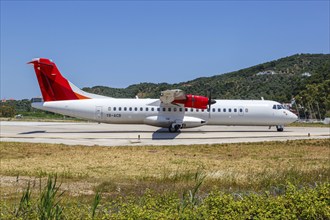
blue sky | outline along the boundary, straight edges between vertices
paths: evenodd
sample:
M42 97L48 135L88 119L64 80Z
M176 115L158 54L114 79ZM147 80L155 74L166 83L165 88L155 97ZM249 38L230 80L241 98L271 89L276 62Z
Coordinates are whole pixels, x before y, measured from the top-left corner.
M57 65L61 73L80 88L100 85L121 88L142 82L167 83L183 82L204 76L209 76L229 72L298 53L329 53L329 1L160 1L156 2L146 1L44 1L1 1L1 98L11 98L20 99L40 96L40 92L32 66L26 65L32 58L39 57L51 58Z

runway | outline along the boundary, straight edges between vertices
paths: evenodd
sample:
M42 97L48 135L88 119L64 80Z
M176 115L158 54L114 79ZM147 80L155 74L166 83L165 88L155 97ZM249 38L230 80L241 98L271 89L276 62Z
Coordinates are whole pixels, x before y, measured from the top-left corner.
M1 121L1 134L0 132L1 141L29 142L36 143L52 143L74 145L86 145L91 146L95 145L106 146L149 145L180 145L203 144L228 143L250 142L271 141L281 141L301 139L330 138L330 128L312 127L285 127L284 132L277 132L275 128L247 126L206 126L190 129L185 129L178 133L170 133L165 129L161 129L145 125L124 125L85 123L51 122L35 122Z

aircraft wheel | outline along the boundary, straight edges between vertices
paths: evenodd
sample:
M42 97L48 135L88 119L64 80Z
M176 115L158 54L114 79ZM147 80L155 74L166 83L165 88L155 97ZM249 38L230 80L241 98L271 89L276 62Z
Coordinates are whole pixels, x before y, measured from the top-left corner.
M169 130L170 134L171 133L177 132L176 131L174 127L171 126L173 125L170 125Z
M175 130L175 132L179 131L179 130L181 127L182 126L178 124L174 126Z
M283 126L276 126L278 132L283 132L284 129Z
M176 125L172 126L174 125L170 125L169 130L169 132L174 133L174 132L178 132L181 127L181 125L177 124Z

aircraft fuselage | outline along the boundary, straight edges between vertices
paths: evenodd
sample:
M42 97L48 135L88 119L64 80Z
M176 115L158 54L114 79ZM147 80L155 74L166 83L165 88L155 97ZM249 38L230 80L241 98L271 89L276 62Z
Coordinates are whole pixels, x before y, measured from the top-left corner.
M73 117L105 123L124 124L147 124L162 127L168 127L174 122L179 121L184 123L183 127L194 127L201 126L205 124L212 125L247 125L282 126L293 122L297 120L297 116L291 112L285 109L274 109L273 106L280 106L278 102L262 100L216 100L216 104L213 104L209 111L205 109L186 108L181 105L176 105L160 106L160 99L91 99L63 101L54 101L35 103L32 106L36 108ZM199 119L201 123L193 125L189 124L192 119ZM187 117L187 125L184 122Z

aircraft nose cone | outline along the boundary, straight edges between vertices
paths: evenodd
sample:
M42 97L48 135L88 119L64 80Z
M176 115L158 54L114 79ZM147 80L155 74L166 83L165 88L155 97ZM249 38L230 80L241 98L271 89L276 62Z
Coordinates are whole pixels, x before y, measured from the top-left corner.
M295 114L291 112L290 111L290 115L289 116L291 120L292 118L292 122L294 122L298 120L298 116Z

